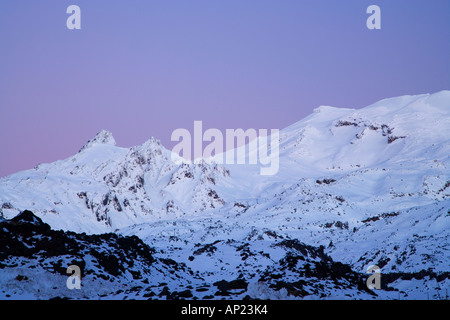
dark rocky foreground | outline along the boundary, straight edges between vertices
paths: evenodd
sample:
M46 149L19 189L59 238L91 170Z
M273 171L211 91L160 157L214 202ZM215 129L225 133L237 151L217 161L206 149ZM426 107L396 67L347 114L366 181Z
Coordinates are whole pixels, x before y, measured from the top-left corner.
M79 266L85 274L96 273L86 267L85 255L90 255L96 259L98 270L105 271L97 276L107 279L111 276L121 276L127 270L138 276L141 270L136 269L138 260L144 266L150 266L155 260L152 255L155 251L135 236L123 237L112 233L96 235L90 235L52 230L49 225L45 223L31 212L26 210L12 219L0 223L0 241L2 245L0 253L0 269L9 266L5 262L12 257L21 257L29 259L34 259L38 262L49 258L64 257L66 262L71 259L70 263ZM65 275L67 266L61 264L61 258L47 270Z
M0 298L5 299L25 298L34 299L68 298L85 299L107 298L112 299L259 299L279 299L312 297L317 298L356 298L365 299L376 297L377 293L368 289L366 285L367 275L354 272L350 266L334 261L319 248L304 244L297 240L288 239L280 240L272 245L284 253L283 257L255 274L241 273L236 277L223 279L218 275L211 274L205 275L191 269L184 263L165 257L159 257L157 251L135 236L123 236L112 233L96 235L90 235L54 230L31 212L26 210L12 219L0 221ZM419 274L391 274L383 276L384 280L382 284L384 291L395 290L389 287L389 283L401 279L414 279L432 276L439 281L449 278L448 274L435 274L425 271ZM70 290L65 283L71 274L66 272L69 265L77 265L81 271L81 290ZM190 256L200 260L203 254L213 255L218 241L213 244L205 244L196 249ZM238 248L243 261L262 253L252 251L249 244L245 244Z

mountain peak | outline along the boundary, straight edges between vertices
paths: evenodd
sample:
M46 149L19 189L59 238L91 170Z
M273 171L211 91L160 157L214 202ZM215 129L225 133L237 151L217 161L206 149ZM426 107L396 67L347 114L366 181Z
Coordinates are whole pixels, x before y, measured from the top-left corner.
M79 152L80 152L95 145L99 145L101 144L106 145L110 145L115 146L116 142L111 132L106 130L101 130L103 131L98 132L95 137L91 139L81 148Z

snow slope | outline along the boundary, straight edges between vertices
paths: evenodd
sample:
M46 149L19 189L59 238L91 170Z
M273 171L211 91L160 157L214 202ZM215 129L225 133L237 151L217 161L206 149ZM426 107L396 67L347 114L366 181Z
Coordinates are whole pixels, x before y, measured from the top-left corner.
M360 110L320 106L308 117L280 131L280 167L277 176L261 176L259 165L175 164L171 161L171 152L163 147L160 142L152 138L139 146L128 148L117 147L111 133L103 130L72 157L26 170L0 179L0 218L9 219L28 208L53 228L91 234L113 232L125 235L136 235L158 250L162 256L182 262L207 277L209 271L212 282L244 276L249 280L259 278L263 271L274 267L286 253L277 249L270 253L265 251L283 240L294 240L323 249L334 260L350 265L355 272L365 273L368 266L375 264L393 279L402 273L417 274L424 270L437 273L449 272L450 261L449 229L450 223L450 90L436 93L385 99ZM428 274L429 280L422 278L423 290L415 289L416 285L397 278L396 283L404 298L430 297L428 281L435 279ZM206 254L194 255L200 247L214 243L215 250ZM248 259L242 260L242 245L250 252ZM259 252L275 255L278 259L269 259ZM446 287L442 282L434 287Z

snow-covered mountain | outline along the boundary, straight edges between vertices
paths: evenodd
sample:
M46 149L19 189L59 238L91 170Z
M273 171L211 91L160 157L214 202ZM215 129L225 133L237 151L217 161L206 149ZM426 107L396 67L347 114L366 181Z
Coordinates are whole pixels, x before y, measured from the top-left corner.
M358 274L364 274L370 264L379 266L386 282L397 292L374 290L378 296L389 298L442 298L449 287L450 255L450 91L386 99L359 110L321 106L312 115L280 131L280 154L278 175L262 176L258 165L176 164L171 161L171 152L153 138L138 146L130 148L117 147L111 132L101 131L72 157L26 170L0 179L0 219L11 219L24 210L30 210L54 229L90 234L115 233L125 236L137 236L154 249L156 259L171 259L183 264L207 283L243 279L247 283L256 283L251 295L263 294L257 280L263 281L272 290L269 296L310 297L372 297L352 281L353 289L319 290L312 284L293 285L300 277L307 281L306 257L321 257L317 252L324 250L320 262L332 261L342 263ZM302 260L288 258L298 253L295 243L302 243ZM314 254L305 251L309 245ZM292 261L287 269L286 260ZM268 276L278 274L279 278Z

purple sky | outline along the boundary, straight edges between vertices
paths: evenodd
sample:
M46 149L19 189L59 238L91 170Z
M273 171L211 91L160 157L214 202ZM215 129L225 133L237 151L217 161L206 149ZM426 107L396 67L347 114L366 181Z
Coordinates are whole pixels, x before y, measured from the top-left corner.
M44 1L0 1L0 176L31 168L41 162L50 162L67 157L77 152L85 142L102 129L111 130L119 146L127 147L140 144L152 136L159 138L166 147L171 148L170 135L175 128L193 129L193 120L202 120L204 129L211 128L283 128L303 118L319 105L360 108L383 98L407 94L430 93L450 88L450 0L398 0L394 1L334 0L216 0L100 1L72 0ZM82 30L67 30L66 25L66 8L72 4L80 5L82 13ZM366 28L366 8L372 4L380 5L382 15L382 29L371 31Z

